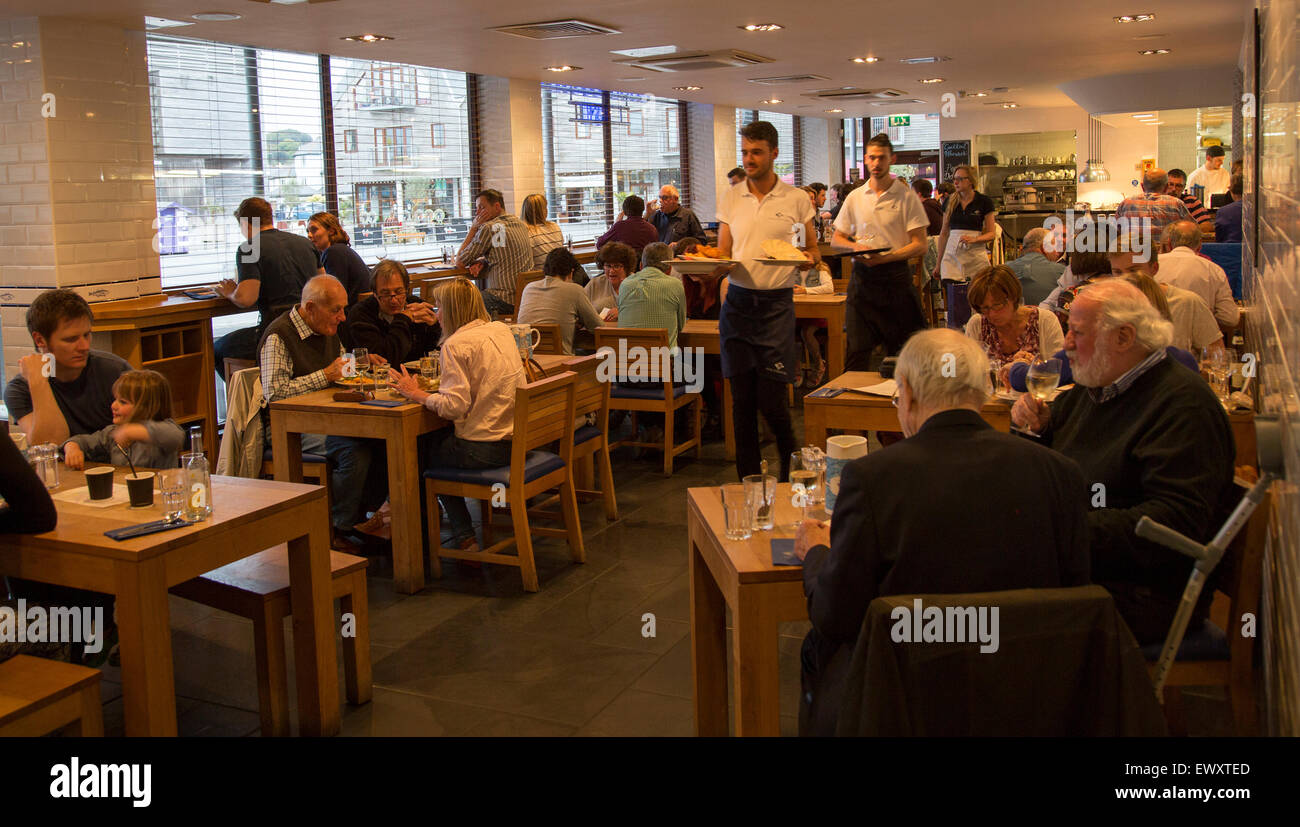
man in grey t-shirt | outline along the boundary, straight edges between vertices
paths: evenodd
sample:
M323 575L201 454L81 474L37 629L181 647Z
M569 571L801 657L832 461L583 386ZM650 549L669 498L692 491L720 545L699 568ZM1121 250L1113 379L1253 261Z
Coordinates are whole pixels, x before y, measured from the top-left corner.
M126 361L112 353L90 350L93 315L88 303L73 290L59 289L42 292L28 309L26 321L37 352L23 357L19 363L21 373L8 383L4 396L10 419L27 436L29 444L50 443L61 444L72 435L95 432L111 424L112 387L119 375L131 368Z

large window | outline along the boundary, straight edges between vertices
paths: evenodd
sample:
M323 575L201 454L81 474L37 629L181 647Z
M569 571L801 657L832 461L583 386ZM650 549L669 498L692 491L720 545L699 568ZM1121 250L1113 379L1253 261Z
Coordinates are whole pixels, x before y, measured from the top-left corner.
M544 83L542 87L543 155L544 177L551 219L557 221L570 239L582 240L600 237L609 227L626 195L637 194L647 201L656 198L662 184L682 186L677 101L645 95ZM608 122L609 140L604 139Z
M771 123L776 129L778 136L778 153L774 169L779 178L787 184L798 186L803 184L801 147L796 139L796 117L788 114L768 111L736 109L737 134L736 139L736 149L738 164L743 164L739 131L745 126L755 121L765 121Z
M150 35L147 41L163 287L172 288L233 276L235 250L242 239L232 213L242 199L258 194L272 203L277 229L304 234L310 214L327 209L328 183L336 185L340 218L358 251L371 263L387 255L403 258L436 255L462 240L471 218L466 75L432 68L340 58L329 60L335 134L324 136L321 100L321 59L317 56ZM325 141L333 141L336 163L335 181L326 181Z
M178 287L233 276L235 250L242 239L232 213L242 199L258 194L272 202L277 228L302 233L308 215L325 207L318 59L310 55L252 49L232 45L150 36L147 41L162 278L164 287Z
M369 263L384 257L407 259L454 253L472 220L467 82L465 73L418 66L336 57L329 60L336 146L353 145L351 150L336 155L340 220L356 248Z

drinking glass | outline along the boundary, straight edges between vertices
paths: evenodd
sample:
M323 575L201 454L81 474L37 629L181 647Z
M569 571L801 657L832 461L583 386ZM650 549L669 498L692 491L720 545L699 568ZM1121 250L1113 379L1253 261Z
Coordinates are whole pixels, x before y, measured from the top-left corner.
M184 507L189 491L186 469L175 468L161 471L159 475L159 489L162 502L163 518L170 521L181 519L183 515Z
M420 359L420 372L422 377L430 382L435 381L438 377L440 367L438 353L432 351Z
M803 467L807 470L811 470L816 473L815 486L810 489L812 495L811 504L819 504L824 501L826 465L826 455L820 447L814 446L804 446L801 450Z
M1231 392L1231 377L1236 368L1235 360L1236 352L1229 348L1217 349L1212 349L1208 347L1202 349L1201 369L1211 388L1222 403L1226 406Z
M777 478L769 475L758 474L745 476L743 480L748 500L753 516L753 528L761 531L772 530L774 526L774 506Z
M818 488L818 473L814 464L806 461L802 450L793 452L790 457L790 466L789 479L791 486L791 503L796 510L795 521L791 524L794 529L798 528L814 501L815 492Z
M41 480L46 489L52 490L59 486L59 475L58 446L53 443L45 443L32 446L28 449L28 459L33 469Z
M353 348L352 355L355 361L357 373L359 377L364 375L369 369L369 354L367 348Z
M752 525L751 514L746 487L742 484L734 483L721 485L721 496L724 508L725 528L725 535L728 540L742 540L749 539L752 535Z
M385 365L378 365L372 368L372 373L374 388L376 392L382 388L388 387L389 371L389 367Z
M1027 387L1030 394L1036 399L1045 402L1050 398L1053 390L1058 386L1062 367L1060 359L1055 358L1041 359L1041 358L1029 366L1027 377Z

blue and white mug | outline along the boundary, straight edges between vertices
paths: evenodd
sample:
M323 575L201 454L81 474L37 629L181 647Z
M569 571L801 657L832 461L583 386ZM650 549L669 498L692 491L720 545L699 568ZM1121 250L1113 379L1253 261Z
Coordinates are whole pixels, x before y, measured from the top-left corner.
M844 466L849 462L866 455L868 451L867 438L856 435L841 435L828 438L826 456L825 510L832 513L839 490L840 480Z

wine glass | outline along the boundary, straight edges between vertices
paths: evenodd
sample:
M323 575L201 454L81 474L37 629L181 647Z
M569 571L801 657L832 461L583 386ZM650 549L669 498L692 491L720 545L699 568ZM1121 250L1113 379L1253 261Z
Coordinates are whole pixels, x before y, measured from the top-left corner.
M1040 359L1029 365L1027 376L1027 387L1030 394L1036 399L1043 402L1048 402L1054 389L1058 386L1062 367L1061 360L1056 358Z
M369 354L367 348L353 348L352 355L355 363L356 375L359 380L362 380L358 383L364 390L364 380L369 370Z

